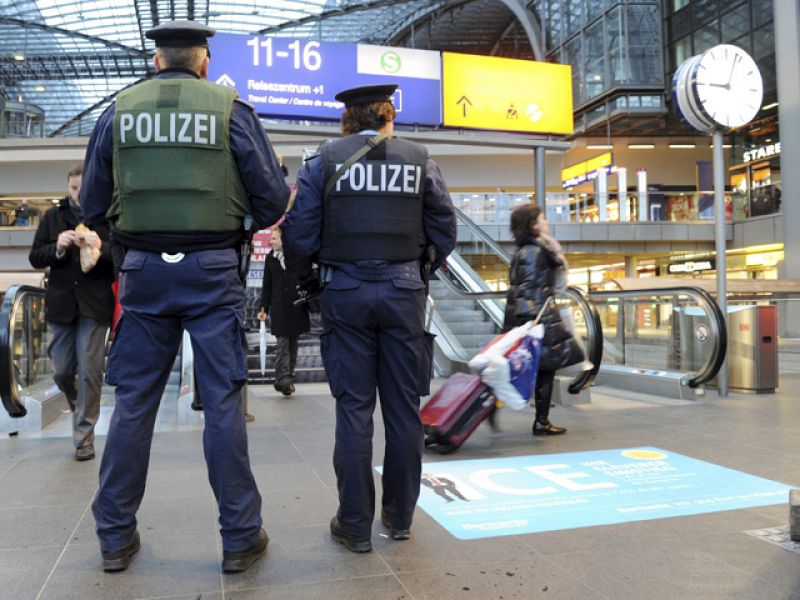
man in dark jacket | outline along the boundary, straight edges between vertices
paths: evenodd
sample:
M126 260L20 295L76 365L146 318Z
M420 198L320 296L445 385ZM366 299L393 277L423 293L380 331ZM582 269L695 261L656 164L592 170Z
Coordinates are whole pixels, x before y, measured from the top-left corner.
M69 172L67 178L69 193L59 204L46 212L38 227L28 260L34 268L51 268L46 298L46 320L50 338L48 354L53 364L55 382L66 397L73 412L73 437L76 461L94 459L94 429L99 413L106 335L113 316L114 298L111 286L113 279L113 268L107 228L99 227L89 233L77 233L75 228L84 221L80 206L79 195L83 170L81 165L76 165ZM96 265L85 273L81 269L80 249L85 246L100 248L100 257Z
M273 228L270 244L272 250L265 260L260 319L264 319L269 315L271 333L277 337L277 345L275 359L275 389L288 396L295 392L294 381L295 368L298 352L299 335L310 330L310 320L305 306L293 304L298 297L297 289L298 279L296 275L287 270L283 250L280 227Z

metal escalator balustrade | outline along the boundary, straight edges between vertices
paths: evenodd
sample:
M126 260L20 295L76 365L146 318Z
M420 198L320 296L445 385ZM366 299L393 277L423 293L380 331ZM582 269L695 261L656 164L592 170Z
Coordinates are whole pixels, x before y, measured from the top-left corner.
M727 331L724 316L716 303L706 291L694 286L657 287L650 289L599 291L590 292L589 297L597 309L605 343L601 370L597 383L639 391L686 398L694 397L694 390L709 382L716 376L724 361L727 347Z
M26 396L42 396L49 397L59 394L53 383L47 353L47 328L44 316L45 300L45 289L24 285L14 285L9 287L4 296L0 310L0 395L4 408L11 417L19 418L25 417L28 412L24 400Z

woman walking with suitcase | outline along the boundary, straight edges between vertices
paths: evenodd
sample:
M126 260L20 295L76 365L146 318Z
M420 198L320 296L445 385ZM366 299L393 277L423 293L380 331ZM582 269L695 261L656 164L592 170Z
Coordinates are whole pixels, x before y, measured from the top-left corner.
M517 248L511 263L509 276L510 286L507 297L504 325L504 332L535 318L546 304L540 320L545 329L534 395L535 401L535 418L532 428L533 436L564 434L567 429L549 423L549 416L555 371L582 362L584 358L582 349L562 319L557 308L551 300L561 287L565 287L566 263L557 241L548 234L546 221L539 206L531 204L519 207L512 212L510 226Z

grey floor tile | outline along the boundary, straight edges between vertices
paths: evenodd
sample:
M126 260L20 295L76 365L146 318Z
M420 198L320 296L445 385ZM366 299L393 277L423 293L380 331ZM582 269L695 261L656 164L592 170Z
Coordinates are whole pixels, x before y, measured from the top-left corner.
M218 530L216 524L217 512L211 496L176 498L165 500L148 498L146 495L137 514L138 528L143 541L147 540L155 544L165 540L187 537L206 536L212 541ZM87 543L96 544L95 521L90 510L82 521L76 532L74 543Z
M36 506L25 508L0 509L0 549L21 548L40 546L65 545L88 505L88 502L82 505Z
M315 484L313 480L304 485L298 486L291 490L271 490L267 487L261 487L262 499L262 512L266 528L279 527L299 527L312 525L321 526L326 526L338 508L338 501L334 491L319 482Z
M767 582L780 590L785 598L793 594L800 597L800 555L741 532L734 532L717 535L708 535L691 541L692 546L748 574L752 577Z
M295 463L262 464L251 467L262 494L267 491L279 491L292 490L302 486L308 486L323 483L316 471L306 460Z
M97 471L99 464L98 460L79 462L75 461L71 453L61 458L24 459L18 462L3 476L0 488L0 507L4 508L75 504L85 504L92 498L97 487L98 478Z
M344 580L348 578L391 574L388 568L377 552L362 554L355 554L331 540L327 523L323 526L271 529L267 556L244 573L224 576L224 588L226 592L267 586Z
M2 597L12 599L34 599L44 584L48 575L55 564L63 549L63 544L58 546L42 547L7 550L0 550L0 582L2 582Z
M101 569L100 551L95 545L73 544L68 546L64 555L44 590L42 599L111 599L118 600L190 595L196 598L198 594L221 591L220 565L215 542L210 536L172 540L162 539L156 545L143 536L141 549L127 570L119 573L104 573Z
M479 559L468 565L457 565L442 569L399 574L400 580L416 599L462 599L501 600L543 598L564 599L603 600L607 598L573 577L543 557L534 557L524 560L507 557L502 564L485 564Z
M588 551L605 552L609 546L623 547L630 547L642 543L644 539L649 544L657 543L668 536L655 529L648 529L640 522L580 528L566 530L542 532L519 536L519 539L538 552L546 556Z
M614 600L676 600L690 598L709 600L737 599L760 600L793 597L787 595L777 587L744 571L694 548L674 542L667 541L654 544L641 543L631 548L610 548L601 553L595 551L565 554L553 558L563 570L578 578L594 590Z
M154 470L148 473L145 495L145 501L159 501L190 497L212 497L213 493L210 486L206 466L170 471Z
M477 556L491 563L505 560L509 557L526 558L533 556L535 552L519 538L514 536L491 538L465 541L456 539L429 517L418 509L413 523L411 539L401 542L390 541L385 538L385 531L380 524L376 523L373 535L373 543L389 566L397 573L435 569L474 563Z
M393 575L386 575L363 578L355 578L344 581L265 587L239 591L229 591L226 587L225 598L229 600L388 600L414 600Z

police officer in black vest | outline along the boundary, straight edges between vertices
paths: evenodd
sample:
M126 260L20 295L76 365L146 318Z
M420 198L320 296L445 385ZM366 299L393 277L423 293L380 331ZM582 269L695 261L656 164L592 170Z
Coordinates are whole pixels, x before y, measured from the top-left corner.
M301 278L309 273L312 261L320 262L325 286L321 301L323 323L322 356L337 408L334 465L337 477L340 506L330 525L332 538L354 552L371 551L370 537L375 510L375 493L372 469L373 416L378 388L384 421L386 445L383 467L382 522L394 540L408 539L419 492L424 435L419 415L420 396L429 393L433 339L424 329L426 291L420 269L429 247L440 265L454 248L456 237L455 217L448 191L439 169L421 145L392 137L395 111L390 98L397 85L377 85L348 90L335 97L346 105L341 124L345 138L322 146L319 155L308 160L298 176L296 198L283 226L286 256Z
M237 99L235 91L206 81L209 59L207 39L215 30L191 21L166 22L145 34L156 43L156 78L122 91L98 121L87 148L81 203L88 222L110 220L114 239L127 249L122 266L121 299L123 314L108 361L106 381L116 386L116 403L100 469L100 486L92 506L106 572L124 570L139 547L136 514L143 497L156 412L185 329L191 336L196 364L197 384L205 406L204 450L211 484L218 503L223 549L223 571L243 571L264 552L268 537L262 528L261 499L250 467L241 390L246 378L244 339L244 288L239 276L237 251L244 217L249 213L260 227L277 222L287 204L289 192L274 153L252 108Z

